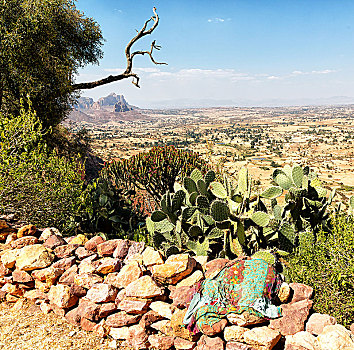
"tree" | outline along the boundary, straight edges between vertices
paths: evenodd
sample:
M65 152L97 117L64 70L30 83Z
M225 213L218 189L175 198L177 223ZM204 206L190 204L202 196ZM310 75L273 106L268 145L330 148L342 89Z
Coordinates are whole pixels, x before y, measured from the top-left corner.
M75 7L75 0L0 0L0 112L9 115L17 115L20 109L20 100L29 96L40 120L45 128L58 125L65 117L75 99L79 96L79 90L91 88L131 77L135 85L139 88L139 77L133 71L133 60L136 55L149 55L153 63L160 64L154 60L152 53L154 49L160 49L156 42L152 42L150 51L141 51L131 52L132 45L144 36L152 33L158 25L159 19L154 7L154 16L145 22L144 26L128 44L125 51L127 60L126 70L120 75L108 77L95 82L75 84L75 76L80 68L88 64L98 64L99 60L103 55L101 48L104 40L99 25L94 19L87 17ZM148 28L150 22L154 22L152 26Z

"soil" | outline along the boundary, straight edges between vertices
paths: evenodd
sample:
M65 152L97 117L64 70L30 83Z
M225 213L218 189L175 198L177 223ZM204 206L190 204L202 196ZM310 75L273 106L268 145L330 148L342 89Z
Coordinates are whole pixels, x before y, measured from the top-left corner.
M38 306L25 301L22 308L19 308L13 304L0 303L0 349L13 350L65 350L69 349L82 350L112 350L110 344L112 340L100 338L88 332L86 332L70 324L63 318L52 313L46 315L42 313Z

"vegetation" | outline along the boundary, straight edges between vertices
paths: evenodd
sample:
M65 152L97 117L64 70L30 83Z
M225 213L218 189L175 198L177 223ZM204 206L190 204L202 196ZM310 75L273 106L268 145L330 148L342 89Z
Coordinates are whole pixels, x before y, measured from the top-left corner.
M17 218L23 222L30 222L40 227L55 226L62 230L70 230L70 217L74 215L80 202L80 198L83 185L84 172L80 160L72 158L70 159L58 156L55 151L50 151L43 139L44 134L50 131L45 130L35 112L21 109L19 115L14 117L0 116L0 207L1 213L15 213Z
M304 283L314 288L314 311L327 314L336 317L338 323L348 326L354 321L354 218L340 215L333 218L333 228L331 233L319 231L317 235L317 240L315 246L312 239L304 240L294 253L288 258L289 266L287 270L288 277L294 282Z

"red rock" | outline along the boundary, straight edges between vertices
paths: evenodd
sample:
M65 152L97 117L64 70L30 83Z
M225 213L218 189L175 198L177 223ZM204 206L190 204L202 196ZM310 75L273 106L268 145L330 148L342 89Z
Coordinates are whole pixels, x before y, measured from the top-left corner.
M57 315L61 317L64 317L66 313L66 309L59 307L57 305L50 303L50 307L51 307L53 312Z
M113 257L116 258L123 260L126 256L128 254L129 246L129 241L127 240L120 240L120 241L117 246L114 252L113 253Z
M40 280L35 280L35 288L45 293L49 292L50 288L53 285L50 283L44 282L38 281Z
M283 335L292 335L305 329L304 324L308 317L313 301L307 299L291 304L282 304L282 312L283 316L277 319L271 320L269 327L280 332Z
M196 290L195 287L182 287L178 288L171 288L170 298L174 301L172 305L179 308L188 308L191 301Z
M97 245L97 252L99 256L111 256L115 250L120 241L119 239L115 239L113 240L109 240L100 244Z
M84 298L80 300L77 310L78 315L82 318L85 318L92 321L98 321L99 319L99 315L100 305L97 304L85 298Z
M75 284L73 284L70 286L70 290L71 294L72 294L78 297L78 298L82 298L82 297L86 296L87 292L88 291L84 288Z
M71 256L73 257L64 258L59 260L52 265L55 268L65 269L63 270L65 271L74 265L75 265L76 260L75 256Z
M216 276L230 261L229 259L218 258L206 263L205 268L204 266L205 272L205 278L212 278Z
M354 335L354 323L352 323L350 327L350 330L353 335Z
M68 245L63 245L56 248L54 250L55 255L60 259L69 257L73 255L75 251L79 246L78 244L66 244Z
M33 290L31 290L24 293L24 297L30 301L35 302L38 300L48 300L48 295L45 293L35 289Z
M128 262L131 257L136 254L141 254L145 248L145 243L143 242L130 242L130 248L129 246L128 252L125 258L125 262Z
M26 237L19 238L16 240L10 243L12 249L19 249L24 247L24 246L36 244L38 243L38 239L36 237L30 236L24 236Z
M325 314L315 313L310 316L310 317L307 322L306 327L306 331L312 334L317 335L321 334L325 326L330 325L334 325L337 323L336 319L332 316Z
M143 274L141 269L139 265L136 261L133 261L128 264L123 266L119 273L111 273L107 275L106 279L107 283L111 284L117 288L125 288L131 283L139 279L142 275Z
M48 296L51 303L59 307L60 308L69 308L73 306L77 303L78 299L77 297L71 294L71 292L70 287L62 284L59 284L55 286L51 286Z
M170 323L170 327L172 327L174 335L181 338L191 341L195 341L196 335L195 335L186 328L183 322L183 320L187 311L186 309L182 310L176 309L173 315L172 316Z
M81 246L77 248L75 252L75 255L81 260L93 255L94 254L93 252L88 250Z
M119 271L121 267L121 262L117 259L116 259L108 257L100 259L96 263L96 271L101 274L107 275L107 274Z
M81 318L81 320L80 324L82 329L86 331L93 331L96 325L96 323L89 320L85 318Z
M146 299L133 299L125 298L119 303L117 307L119 309L128 313L135 314L143 314L147 311L151 301Z
M75 275L74 279L74 283L84 288L88 289L92 288L93 285L97 283L101 283L103 282L103 278L100 276L95 274L89 273L81 273L83 274L79 274Z
M0 288L0 301L5 301L6 299L7 293L3 291L2 292Z
M2 278L7 275L11 273L11 270L7 268L0 262L0 278Z
M11 303L16 303L19 299L19 297L9 294L6 294L6 302Z
M94 260L97 258L97 254L93 254L93 255L86 258L81 261L79 265L79 272L80 274L85 273L95 273L97 264L96 263Z
M30 274L25 271L20 270L16 269L15 269L12 274L13 280L14 282L23 283L27 283L33 281L33 279Z
M117 305L126 297L125 290L126 289L123 289L119 291L115 300L115 304ZM108 283L107 281L106 283Z
M217 337L209 337L203 334L197 344L197 350L224 350L225 346L225 343L221 338Z
M53 250L58 247L67 244L63 237L55 235L52 235L48 238L47 238L43 244L45 247Z
M1 289L1 291L3 291L11 295L19 297L23 296L24 293L22 289L17 285L15 285L10 283L6 283Z
M92 286L88 291L86 297L91 300L91 301L100 303L105 302L109 302L114 301L116 297L118 292L116 288L109 284L101 283L97 283Z
M314 350L314 348L316 337L309 333L309 332L302 331L292 335L290 335L286 336L285 346L285 350Z
M55 268L52 266L49 267L44 269L38 270L34 270L32 273L32 277L40 281L45 281L50 284L54 284L57 280L63 273L64 269Z
M105 303L100 306L99 314L99 318L105 318L110 315L114 313L117 309L117 307L115 303Z
M292 304L299 301L311 298L313 293L313 288L304 284L298 283L290 283L289 285L292 291L292 295L293 294L289 303L290 304Z
M117 327L121 327L130 325L135 324L138 322L141 317L141 315L135 315L127 314L126 312L122 311L108 316L106 320L106 325L116 328Z
M153 348L161 350L168 350L172 348L174 344L174 338L173 336L169 336L154 334L153 334L148 337L148 341Z
M77 265L73 265L63 273L59 279L59 283L63 284L70 285L74 283L74 279L77 274L78 269Z
M41 313L47 314L51 311L53 311L53 309L51 305L44 301L43 301L41 302L40 302L39 306L41 311L43 312Z
M139 325L136 325L129 327L127 340L127 344L135 349L145 349L147 348L147 344L148 336L144 328L143 328Z
M158 321L163 319L164 318L157 313L157 312L150 310L142 316L141 321L140 319L139 323L142 327L146 329L150 327L152 324Z
M81 318L79 314L78 313L78 307L73 309L67 313L66 312L65 318L69 323L75 326L80 326L81 320Z
M105 241L101 236L95 236L86 242L84 246L87 250L95 252L97 251L97 246Z
M138 279L138 280L134 281L128 285L125 289L127 298L128 297L141 298L151 298L159 296L162 296L164 293L163 289L158 286L157 285L152 279L150 276L143 276ZM157 266L159 265L154 265Z
M189 341L185 339L177 337L176 337L174 341L174 345L177 350L191 350L195 348L197 344L196 342Z
M93 335L94 333L97 337L104 338L108 335L110 331L110 327L107 326L105 322L105 320L101 320L99 324L95 324L97 325L93 328Z
M54 228L45 228L41 233L39 240L43 242L47 240L51 235L62 236L62 235L58 229Z
M233 342L227 342L226 345L226 350L257 350L257 349L249 345L243 343L237 342L231 341ZM204 350L203 348L199 350Z
M20 238L24 236L34 236L36 234L37 230L36 226L29 224L31 225L27 225L20 228L17 233L17 238Z

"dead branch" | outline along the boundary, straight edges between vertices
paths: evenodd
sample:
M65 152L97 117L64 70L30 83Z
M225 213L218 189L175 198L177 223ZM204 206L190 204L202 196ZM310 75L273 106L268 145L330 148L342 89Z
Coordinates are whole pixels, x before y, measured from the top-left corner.
M83 83L73 84L72 86L72 90L79 90L90 89L113 82L129 78L133 78L132 83L139 88L139 82L140 78L137 74L133 72L133 60L135 56L140 55L148 55L151 61L156 65L167 65L167 63L162 62L158 62L154 59L153 54L153 50L160 50L161 46L157 45L155 40L151 43L150 51L137 51L131 52L132 46L140 39L147 35L150 35L157 27L159 22L159 18L155 6L153 9L154 16L153 16L145 22L141 30L137 31L137 35L129 41L125 49L126 61L127 63L125 71L123 73L116 75L111 75L105 78L96 81ZM148 24L153 20L153 25L148 29Z

